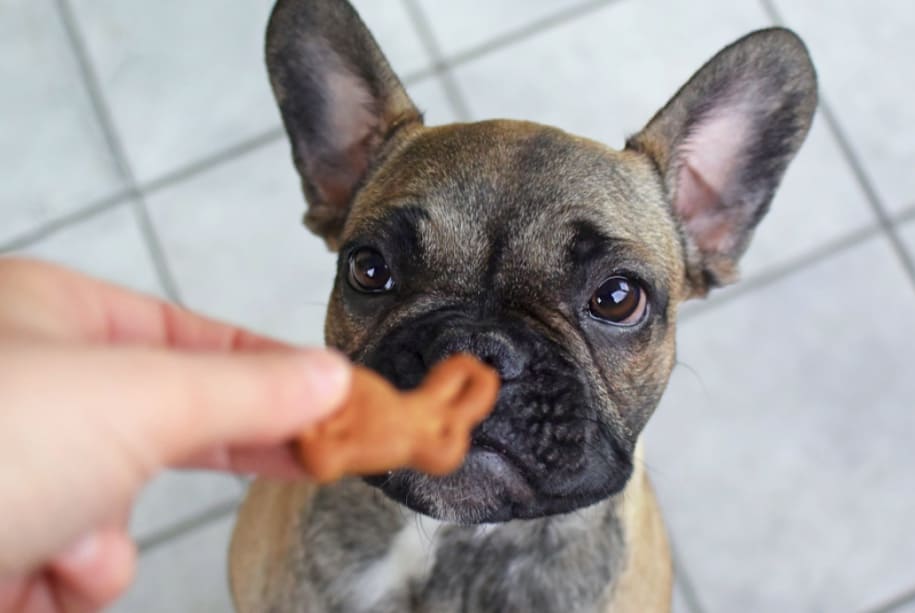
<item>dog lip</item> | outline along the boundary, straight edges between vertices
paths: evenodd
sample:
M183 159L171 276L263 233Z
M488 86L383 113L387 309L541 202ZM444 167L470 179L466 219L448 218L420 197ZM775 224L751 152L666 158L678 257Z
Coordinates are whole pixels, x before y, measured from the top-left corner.
M495 441L486 437L474 437L471 443L471 447L468 455L488 453L496 456L516 472L530 488L532 482L530 477L522 463L509 451Z
M474 473L488 476L494 483L498 483L501 491L500 497L507 497L511 502L504 510L513 509L519 505L526 505L532 502L536 497L536 490L532 485L531 481L517 462L504 453L488 448L477 447L471 450L467 458L468 462L474 466ZM518 513L515 509L509 514L512 518Z

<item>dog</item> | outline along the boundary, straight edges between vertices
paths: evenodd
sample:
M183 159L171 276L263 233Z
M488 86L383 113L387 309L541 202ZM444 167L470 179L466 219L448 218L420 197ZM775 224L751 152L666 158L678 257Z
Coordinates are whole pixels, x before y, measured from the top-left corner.
M469 352L497 369L503 382L494 412L473 432L470 452L457 472L438 479L406 469L318 488L305 482L254 481L238 515L230 553L230 578L235 606L241 613L332 612L653 612L670 610L673 572L665 529L641 456L640 434L660 399L675 362L675 325L679 303L736 280L737 263L809 129L817 103L816 74L804 44L795 34L780 27L753 32L725 48L701 68L621 151L536 123L502 120L428 127L354 9L343 0L279 0L267 29L266 61L308 206L304 224L340 255L325 324L326 343L405 389L415 387L432 365L455 352Z

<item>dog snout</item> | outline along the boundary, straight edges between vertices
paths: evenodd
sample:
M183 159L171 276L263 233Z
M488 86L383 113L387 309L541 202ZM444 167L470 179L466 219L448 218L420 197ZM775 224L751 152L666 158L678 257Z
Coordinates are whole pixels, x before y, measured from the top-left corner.
M503 381L510 381L519 377L524 372L529 358L522 348L507 335L501 331L458 328L444 333L423 352L423 358L428 368L453 354L462 352L471 354L492 367L499 373Z

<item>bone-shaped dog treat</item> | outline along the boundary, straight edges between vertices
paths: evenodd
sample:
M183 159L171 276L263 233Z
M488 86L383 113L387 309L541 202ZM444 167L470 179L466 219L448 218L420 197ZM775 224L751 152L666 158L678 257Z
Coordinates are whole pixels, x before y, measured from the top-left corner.
M307 429L298 440L299 458L307 473L318 483L328 483L346 475L367 475L380 473L397 468L408 467L433 475L443 475L458 469L469 448L470 432L492 409L498 395L499 377L495 371L470 355L454 355L434 366L417 389L402 393L371 369L355 366L350 394L343 407L327 419Z

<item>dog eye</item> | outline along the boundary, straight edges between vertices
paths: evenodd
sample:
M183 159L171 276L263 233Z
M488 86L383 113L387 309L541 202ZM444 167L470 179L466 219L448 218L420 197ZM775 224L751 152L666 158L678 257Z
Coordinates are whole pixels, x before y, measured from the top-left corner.
M616 275L604 281L591 297L589 304L589 312L596 318L616 325L629 326L639 323L643 318L647 310L647 301L645 293L640 284L624 276Z
M349 272L348 279L351 286L358 291L373 293L385 292L391 290L395 284L390 271L382 255L376 250L369 248L360 248L349 257Z

